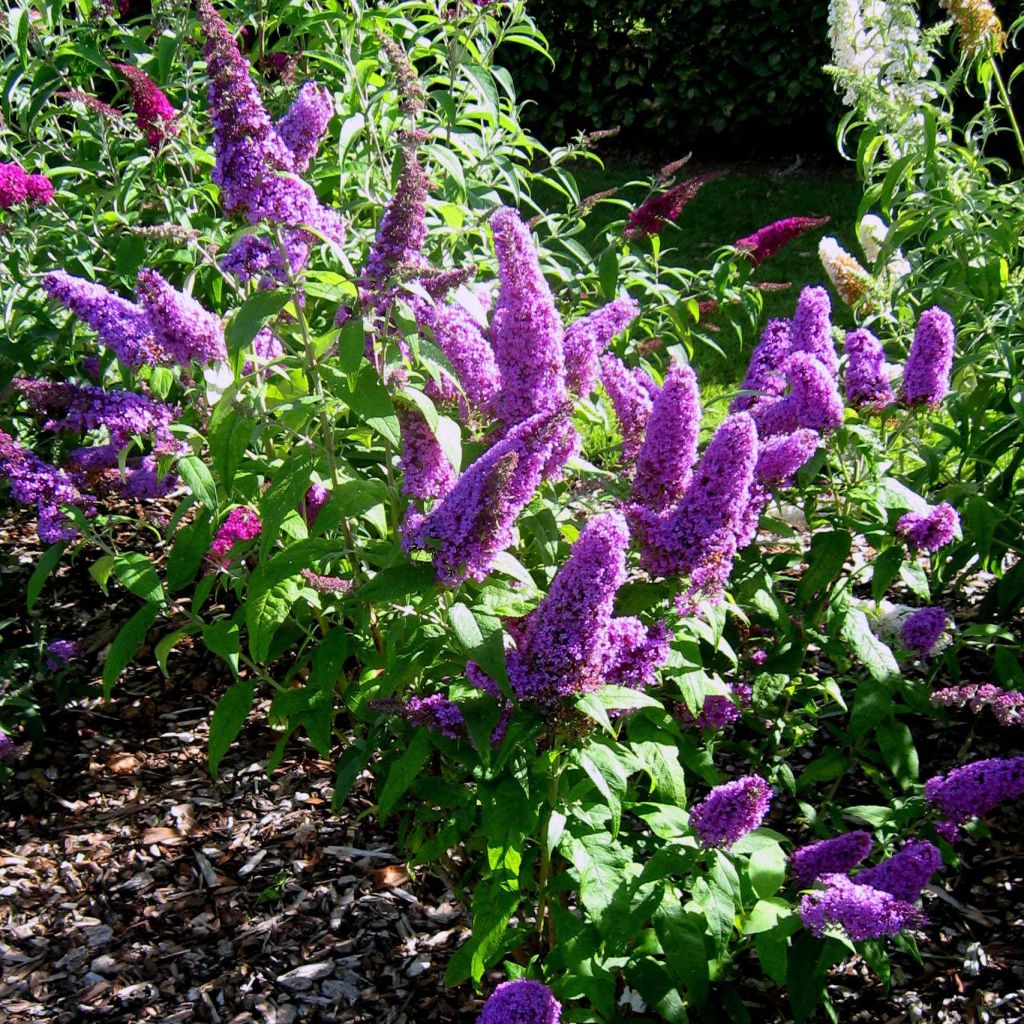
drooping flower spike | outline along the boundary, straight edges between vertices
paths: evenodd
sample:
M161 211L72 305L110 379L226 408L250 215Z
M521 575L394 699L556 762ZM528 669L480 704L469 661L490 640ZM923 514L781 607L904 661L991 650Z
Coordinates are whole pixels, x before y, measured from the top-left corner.
M776 221L759 229L751 235L739 239L734 243L737 248L745 251L754 264L759 265L776 253L790 242L808 232L829 222L830 216L814 217L793 216Z
M661 193L652 196L629 213L623 235L628 239L636 239L659 233L667 224L676 220L684 208L699 192L706 184L723 176L725 171L712 171L689 179Z
M131 65L118 63L113 66L126 78L135 113L136 123L145 136L148 145L153 149L158 149L167 137L177 134L178 126L174 123L178 113L158 86L144 71Z

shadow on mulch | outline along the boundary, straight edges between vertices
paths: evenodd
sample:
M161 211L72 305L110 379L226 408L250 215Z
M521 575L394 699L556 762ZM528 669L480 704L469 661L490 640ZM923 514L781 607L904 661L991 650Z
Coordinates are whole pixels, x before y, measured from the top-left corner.
M300 740L291 744L280 768L268 779L264 765L277 737L254 717L211 781L204 761L208 722L216 697L230 683L219 662L201 649L181 647L169 658L170 679L163 679L147 650L118 683L109 704L88 696L47 717L47 737L23 751L0 813L1 1004L9 1022L143 1021L230 1024L473 1022L481 1004L465 986L447 991L442 982L446 960L468 934L465 915L445 886L428 876L408 877L393 832L374 820L368 780L360 780L339 816L331 813L332 768ZM924 904L931 922L919 936L923 965L895 950L890 959L894 984L889 995L858 958L837 967L829 985L840 1022L912 1021L1011 1024L1024 1020L1024 941L1021 937L1024 855L1018 807L993 815L992 840L967 840L957 848L963 864L938 876ZM15 619L4 645L82 636L87 656L70 666L78 676L97 683L101 654L133 607L131 599L100 601L83 559L59 568L31 616L25 614L23 590L40 549L29 519L10 513L0 525L0 545L14 555L0 571L0 619ZM752 961L735 986L753 1022L781 1024L789 1019L784 999ZM993 756L1007 737L994 732L976 737L975 756ZM25 679L0 679L8 691Z

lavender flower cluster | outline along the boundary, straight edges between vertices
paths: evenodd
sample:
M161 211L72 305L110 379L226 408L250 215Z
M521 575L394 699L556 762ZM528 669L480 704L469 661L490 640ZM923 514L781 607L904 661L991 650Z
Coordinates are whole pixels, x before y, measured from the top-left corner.
M539 982L527 979L518 979L499 984L487 1000L475 1024L561 1024L561 1005L547 986Z
M993 684L969 684L939 689L932 694L930 700L934 705L949 707L967 707L976 714L986 708L990 709L1000 725L1007 726L1024 726L1024 693L1005 690Z
M945 776L939 775L928 780L925 785L925 798L944 815L943 823L947 836L955 836L957 827L974 818L982 816L1002 802L1024 796L1024 756L1008 758L992 758L979 761L954 769Z
M202 363L226 360L227 354L222 325L217 317L188 295L174 288L155 270L144 268L138 273L135 304L126 300L99 284L75 277L63 271L53 271L43 276L42 283L49 296L62 304L98 333L100 343L112 350L121 362L130 367L158 363L189 365L193 360Z
M766 781L758 775L749 775L715 787L705 799L693 807L690 812L690 822L702 846L730 848L744 835L760 826L770 806L772 795L771 789Z

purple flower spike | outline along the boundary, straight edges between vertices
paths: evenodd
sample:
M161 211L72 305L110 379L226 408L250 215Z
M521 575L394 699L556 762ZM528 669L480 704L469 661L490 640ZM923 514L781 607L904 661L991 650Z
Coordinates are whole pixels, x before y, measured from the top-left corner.
M867 885L888 893L897 899L912 903L916 902L933 874L942 868L942 858L937 848L931 842L920 840L911 840L897 853L879 864L858 873L854 881L859 885Z
M307 82L302 85L296 98L287 112L276 122L274 129L281 140L291 153L293 170L300 174L305 172L316 153L320 142L334 113L334 102L331 93L326 89L313 82Z
M128 64L114 64L115 68L126 78L134 109L137 125L144 134L151 149L157 149L167 137L177 133L177 126L173 123L178 113L152 79L142 70Z
M403 530L403 546L406 550L431 549L439 583L456 587L469 578L482 581L489 572L497 555L512 543L514 521L538 488L565 416L559 411L533 417L520 423L462 473L453 489L424 517L410 511Z
M790 866L794 881L799 888L807 888L823 874L844 874L863 861L869 855L872 845L872 836L864 831L854 831L833 838L813 843L796 849L790 857Z
M408 146L404 152L404 162L395 193L387 205L379 225L374 242L359 280L359 287L364 303L372 305L384 302L389 293L384 286L400 267L419 267L423 262L421 252L426 236L426 203L429 182L420 164L414 148Z
M302 502L299 511L310 528L315 524L320 512L330 499L330 490L321 483L313 483L308 488Z
M690 367L675 366L669 372L648 416L643 443L638 456L632 491L633 500L657 512L662 512L681 498L689 484L696 459L701 416L700 398L696 376Z
M785 370L790 386L789 393L779 398L762 402L752 410L760 435L764 438L779 434L791 434L802 427L826 434L842 425L844 416L843 402L837 388L835 378L819 360L806 352L797 352L786 361Z
M46 666L49 671L55 672L63 668L72 660L82 656L81 646L77 641L57 640L48 645L46 649Z
M450 739L458 739L464 730L464 717L459 707L448 698L440 694L434 694L423 698L415 696L405 701L381 702L382 709L392 711L415 725L438 733Z
M800 294L792 322L792 353L805 352L815 357L834 378L838 371L838 360L831 328L831 304L827 290L821 287L805 287Z
M552 705L562 698L597 688L604 681L608 652L608 633L616 592L626 579L625 558L629 535L625 520L617 513L607 513L591 520L574 545L569 559L556 575L546 596L537 609L516 626L517 647L507 655L510 682L517 698L535 700L545 705Z
M262 525L258 514L250 508L242 506L232 510L218 531L208 552L210 559L225 568L231 566L231 560L227 556L236 543L248 542L261 534Z
M435 342L452 365L470 408L479 412L487 409L500 389L501 380L494 354L478 323L464 307L458 304L429 304L420 299L413 298L411 305L420 328L430 328ZM446 387L442 384L439 397L448 400L457 397L458 391L454 386Z
M808 232L829 222L830 216L814 217L804 217L794 216L777 221L763 227L749 236L739 239L734 243L736 247L745 250L755 265L759 265L777 252L792 240Z
M749 411L767 398L783 396L787 384L784 368L791 351L792 326L790 320L774 319L768 322L751 356L747 371L740 390L758 392L762 395L741 395L734 399L730 406L731 413Z
M404 475L402 485L402 492L420 499L441 498L449 492L455 484L457 474L423 415L417 407L403 403L395 403L401 431L402 447L400 467Z
M813 430L802 428L789 435L781 435L770 438L761 444L755 471L758 483L773 489L789 486L798 470L804 466L816 453L821 443L821 436Z
M659 233L669 223L676 220L684 208L698 193L704 185L723 176L725 172L717 171L706 173L687 180L663 192L650 197L629 213L623 235L628 239L640 238Z
M43 276L42 283L49 296L65 306L77 317L98 333L100 342L113 351L119 360L127 366L133 367L157 362L157 354L149 318L141 307L117 295L101 285L75 277L63 271L54 271Z
M695 469L692 482L675 508L660 516L640 506L631 506L630 512L640 543L642 565L657 576L682 575L690 578L689 598L702 596L711 601L719 601L731 571L740 533L746 525L758 452L757 432L751 416L741 413L730 416L720 425Z
M955 341L955 329L951 316L939 307L933 307L921 313L905 366L900 397L901 401L908 406L924 405L930 408L936 408L949 392Z
M561 1024L561 1005L548 987L539 982L527 979L518 979L499 984L485 1004L475 1024Z
M897 523L896 531L903 536L910 548L931 553L940 549L957 537L960 532L960 521L958 513L949 503L944 502L932 508L925 515L909 512L902 516Z
M772 796L768 783L761 776L751 775L737 779L714 788L706 798L690 810L690 822L702 846L730 848L744 835L760 826L769 808Z
M490 327L490 340L501 375L502 388L495 399L495 413L509 426L537 413L561 407L567 399L562 343L563 327L550 290L541 272L537 254L528 228L514 209L506 207L498 210L491 219L500 283L500 288Z
M953 706L968 707L976 713L988 706L1001 726L1024 726L1024 693L1004 690L1000 687L992 684L970 684L945 688L934 692L930 699L932 704L949 707Z
M597 383L599 372L599 360L612 338L624 331L639 314L639 307L630 297L618 299L573 322L565 330L563 345L566 375L569 389L580 396L589 394Z
M642 445L649 417L653 408L652 388L648 386L654 384L643 370L630 370L616 355L606 354L600 361L602 383L610 399L619 422L622 435L622 461L628 464L636 458Z
M890 384L884 350L876 337L865 328L847 333L845 341L845 352L848 360L845 377L845 389L847 402L853 407L865 407L877 411L896 400Z
M927 658L939 644L945 631L949 618L942 607L927 607L914 612L905 619L900 630L900 639L904 647L916 654L921 658Z
M142 268L137 277L137 299L149 318L157 346L179 365L187 366L192 360L201 363L227 360L227 353L223 329L218 317L208 311L196 300L172 287L160 274L150 268Z
M912 903L898 899L890 894L867 885L860 885L841 874L826 874L821 878L826 888L805 894L801 900L799 912L803 925L820 938L827 930L840 929L853 941L897 935L907 927L916 926L924 920L923 915Z
M945 776L935 776L925 783L925 799L936 806L951 824L958 825L985 814L1004 801L1024 796L1024 755L1011 758L994 758L982 760L954 769Z
M81 492L72 477L63 471L40 460L35 454L16 443L11 436L0 430L0 475L8 477L11 484L10 494L14 501L24 504L36 504L38 511L37 533L43 542L50 543L74 539L79 534L65 518L59 506L63 504L81 507L88 513L95 505L92 496Z

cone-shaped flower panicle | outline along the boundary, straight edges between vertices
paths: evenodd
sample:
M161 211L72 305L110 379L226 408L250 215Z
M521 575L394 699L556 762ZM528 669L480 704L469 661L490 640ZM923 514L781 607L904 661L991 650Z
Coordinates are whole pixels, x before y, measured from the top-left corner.
M876 889L886 892L898 899L912 903L917 901L932 875L942 868L942 859L938 849L930 842L922 840L911 840L904 845L900 851L877 865L859 872L854 879L858 885L869 885Z
M797 848L790 857L790 868L796 885L800 888L807 888L822 875L836 873L845 874L867 857L872 847L872 836L864 831L855 831Z
M844 406L834 377L819 360L806 352L800 350L786 361L785 370L790 386L789 393L779 398L763 402L755 407L752 413L762 438L780 434L791 434L803 427L825 434L839 427L843 423Z
M158 355L149 319L142 307L122 298L99 284L75 277L63 271L53 271L43 276L42 283L49 296L61 303L96 332L101 343L112 350L120 361L127 366L137 366L158 361Z
M831 303L827 291L820 287L805 287L800 294L792 321L791 353L803 352L814 356L834 377L838 370L838 358L832 334L831 313Z
M943 639L950 618L942 607L926 607L913 612L904 619L900 631L900 639L904 647L921 658L928 658L939 646Z
M965 56L969 59L989 48L1000 54L1005 48L1006 33L992 3L988 0L940 0L940 4L956 22L960 35L960 46Z
M284 252L276 239L249 234L239 237L219 261L222 270L237 277L242 284L254 281L258 289L269 290L288 283L290 271L293 275L303 268L308 258L310 247L308 236L301 232L287 232L284 238Z
M881 218L873 214L866 214L857 225L856 233L862 249L867 260L871 264L875 264L879 257L883 246L888 235L888 227Z
M642 564L652 573L663 576L681 575L689 578L688 601L703 597L713 602L720 600L730 573L740 537L747 527L754 475L758 457L758 441L755 423L747 413L732 414L720 425L695 469L690 485L677 505L661 516L641 506L631 506L629 512L640 543Z
M52 201L54 190L51 180L42 174L29 174L16 162L6 163L0 162L0 209L6 210L25 202L32 206L47 205Z
M1024 755L1010 758L990 758L956 768L944 776L935 776L925 783L925 799L940 810L949 822L958 825L984 815L1001 803L1024 795Z
M237 544L246 542L255 538L261 533L262 525L258 514L248 507L240 506L231 511L219 529L212 543L208 553L211 560L226 568L231 564L231 560L227 557L232 548Z
M491 318L490 341L501 376L502 387L495 399L495 414L509 426L535 414L560 407L567 398L562 342L563 328L551 291L542 275L536 250L528 228L514 209L506 207L498 210L491 219L500 285L496 306Z
M334 112L334 101L330 91L313 82L307 82L302 85L296 98L286 113L275 123L274 130L291 154L291 166L295 173L304 173L315 155Z
M35 454L17 443L10 435L0 429L0 476L8 478L11 484L10 497L22 504L36 504L38 511L38 535L45 544L76 538L77 532L60 510L60 505L73 505L90 510L95 502L91 495L82 493L70 475L38 458Z
M548 987L539 982L527 979L519 979L499 984L486 1002L476 1024L561 1024L561 1005Z
M755 473L757 482L763 486L775 489L788 486L798 470L804 466L816 453L821 443L821 436L815 431L806 428L802 428L789 435L777 435L760 443Z
M440 734L450 739L458 739L463 733L465 724L464 717L458 706L447 697L441 694L433 694L426 697L414 696L403 701L383 701L378 705L374 705L398 715L414 725Z
M924 552L933 553L952 541L960 534L960 518L956 510L947 501L931 508L924 514L909 512L903 515L897 522L896 530L903 537L910 548Z
M373 245L359 279L359 286L365 303L374 304L382 301L386 293L385 285L400 267L416 267L423 264L422 249L426 236L426 203L429 182L420 164L414 147L409 146L404 149L403 165L395 193L387 205L379 225Z
M707 694L697 716L681 701L673 712L677 720L686 728L696 728L702 730L721 730L741 719L743 707L749 706L752 690L747 684L727 684L728 694Z
M518 642L515 650L508 652L509 680L518 699L533 699L545 704L595 688L603 683L608 651L608 633L616 592L626 580L625 556L630 535L624 519L617 513L609 513L591 519L574 545L569 559L556 575L545 598L516 630Z
M768 224L752 234L736 241L734 246L746 251L754 264L758 265L776 253L791 241L812 230L829 222L830 216L816 217L807 217L793 216Z
M705 184L723 176L725 172L717 171L706 173L687 180L665 191L650 197L629 213L623 235L628 239L640 238L659 233L669 223L676 220L684 208L698 193Z
M690 822L702 846L730 848L744 835L760 826L770 806L772 795L768 784L761 776L749 775L715 787L705 799L691 809Z
M639 314L639 307L630 297L617 299L575 321L565 329L563 347L566 376L569 389L575 394L586 395L592 391L598 379L601 356L613 337L624 331Z
M434 341L451 364L467 401L474 412L487 409L500 389L501 379L493 351L478 322L465 307L457 303L429 303L414 296L410 302L419 327L430 329ZM458 393L456 387L448 388L441 384L441 398L454 399Z
M955 329L951 316L939 307L933 307L921 313L905 366L900 398L903 403L909 406L923 405L932 408L937 407L949 392L955 340Z
M601 358L601 380L618 419L622 436L622 461L627 464L636 458L642 445L649 417L653 408L653 382L643 370L631 370L615 355L608 353Z
M700 398L696 376L690 367L674 366L666 377L661 391L655 399L647 423L643 442L638 455L632 491L634 501L656 512L662 512L681 498L689 484L696 459L701 416Z
M846 400L851 406L878 410L895 401L883 347L876 337L866 328L847 333L844 348L847 359L845 378Z
M801 899L799 912L802 924L819 938L828 930L842 931L852 942L898 934L906 928L915 926L923 921L923 915L913 903L899 899L886 892L867 885L860 885L841 874L826 874L820 879L825 887L805 894Z
M1005 726L1024 726L1024 693L1005 690L993 684L968 684L941 689L932 694L930 700L933 705L949 707L968 707L976 713L987 707L991 710L999 724Z
M554 413L539 414L517 425L463 472L455 486L427 516L409 513L403 531L403 545L406 550L431 549L439 581L449 586L457 586L470 577L479 581L485 578L499 553L513 542L515 520L535 492L566 415L559 409Z
M741 385L741 390L762 393L737 396L730 405L731 413L749 411L766 398L782 396L786 389L785 363L792 352L792 321L772 318L767 324L751 356L746 374Z
M178 129L175 120L177 112L165 95L151 78L143 70L127 64L114 64L116 68L126 79L134 110L137 125L145 136L148 145L153 149L157 149L168 136L176 134Z
M227 360L227 351L221 321L193 298L174 288L157 272L144 267L138 274L136 292L139 303L148 316L157 346L175 362L186 366L192 361L203 363Z
M850 254L843 249L835 238L825 237L819 244L819 259L838 295L846 305L853 309L858 307L872 286L873 280L869 272Z
M330 499L330 490L321 483L314 483L309 486L299 507L299 511L308 526L313 527L320 512Z
M80 642L73 640L57 640L46 646L46 666L49 671L57 671L66 666L69 662L82 656L83 651Z
M401 430L402 448L400 467L403 473L402 492L423 500L442 497L450 491L456 482L456 472L419 408L407 402L396 402L396 409Z
M133 435L154 432L160 439L178 414L174 408L141 394L126 390L108 391L93 385L14 378L13 385L25 396L36 411L52 414L43 424L43 430L78 432L106 428L110 436L110 442L118 449L125 447Z

